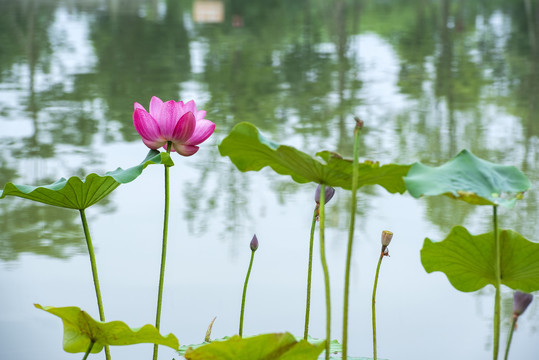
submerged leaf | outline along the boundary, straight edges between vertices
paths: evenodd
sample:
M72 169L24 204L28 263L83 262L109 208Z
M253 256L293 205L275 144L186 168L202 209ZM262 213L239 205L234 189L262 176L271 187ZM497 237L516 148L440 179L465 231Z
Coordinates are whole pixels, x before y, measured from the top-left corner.
M495 265L495 244L493 232L479 235L471 235L464 227L456 226L451 231L447 238L440 242L433 242L426 237L421 252L421 261L425 270L429 273L436 271L440 271L446 274L451 284L460 291L469 292L478 290L489 284L496 284ZM499 237L500 241L501 283L513 289L517 289L527 292L539 291L539 243L531 242L518 233L511 230L499 230Z
M158 344L170 347L176 350L179 346L178 340L173 334L169 334L163 337L155 327L151 325L145 325L140 328L129 328L124 322L118 321L106 322L96 321L84 311L77 307L44 307L38 304L34 304L36 308L46 311L61 318L64 326L64 332L63 347L66 352L75 353L86 352L91 342L94 341L91 353L97 353L101 351L105 345L129 345L143 343L151 343Z
M418 198L423 195L429 196L444 195L476 205L502 205L506 207L513 207L517 199L522 198L523 192L529 189L530 183L527 177L515 167L495 164L481 159L464 149L454 158L445 164L438 167L431 167L418 163L414 164L405 178L406 187L412 196Z
M263 137L255 126L249 123L244 122L236 125L219 146L219 150L222 156L228 156L240 171L258 171L267 166L271 167L278 174L291 176L293 180L299 183L313 182L351 190L353 169L351 160L345 159L334 153L327 151L316 153L320 160L289 146L277 144ZM380 185L391 193L402 193L406 190L403 179L411 165L400 165L392 164L380 166L379 162L366 161L359 164L359 179L358 188L367 185Z
M195 349L189 348L185 354L185 358L189 360L295 360L316 360L320 354L324 349L324 344L313 345L304 340L298 341L289 333L277 333L273 334L264 334L251 337L246 337L242 338L236 335L224 341L214 341L210 343L199 347Z
M85 209L103 199L121 184L129 183L138 177L147 166L151 164L163 164L169 166L173 165L170 155L165 152L161 153L156 150L151 150L143 161L138 165L125 170L119 168L113 171L107 172L103 177L92 172L83 181L79 177L73 176L67 180L63 178L50 185L40 186L16 185L9 183L6 184L0 198L1 199L9 195L24 198L43 203L60 207L75 209Z

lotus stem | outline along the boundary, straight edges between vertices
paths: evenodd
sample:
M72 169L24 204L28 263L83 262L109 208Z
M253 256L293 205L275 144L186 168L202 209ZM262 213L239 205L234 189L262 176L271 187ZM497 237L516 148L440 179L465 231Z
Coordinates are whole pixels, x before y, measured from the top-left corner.
M320 200L320 251L322 267L323 267L325 286L326 308L326 326L325 359L329 360L330 354L329 347L331 339L330 335L331 327L331 312L330 289L330 282L328 268L326 260L325 249L325 239L324 235L325 227L325 185L321 183Z
M247 288L248 282L250 275L252 267L255 251L251 250L251 256L249 265L244 284L242 298L241 311L240 315L239 332L239 336L242 337L243 331L243 325L244 315L245 303Z
M509 351L512 338L518 316L513 316L510 331L508 337L506 348L505 357L504 355L504 360L507 360L508 358Z
M380 267L381 267L381 263L384 256L384 252L380 256L377 267L376 271L372 297L372 319L373 341L373 360L377 360L377 347L376 326L375 302L378 279Z
M83 358L82 359L82 360L86 360L91 352L92 349L95 342L93 341L92 340Z
M169 207L169 166L165 165L164 167L165 187L165 195L164 218L163 233L162 250L161 259L160 276L158 290L158 295L156 317L155 326L158 331L160 328L160 323L161 311L163 288L164 283L165 267L166 259L167 241L168 229ZM153 355L153 360L157 360L158 352L158 344L154 344ZM172 146L171 140L167 142L167 153L170 153Z
M497 360L498 358L499 347L500 327L500 310L501 296L500 292L501 282L501 263L500 259L501 251L500 241L498 231L497 208L496 204L493 207L493 225L494 229L495 251L495 275L496 279L495 286L496 291L495 295L494 318L494 330L493 353L493 360Z
M363 124L360 120L356 119L357 124L354 131L353 164L352 193L350 214L351 214L347 251L345 275L344 294L343 317L343 346L342 359L347 360L348 319L349 297L350 278L350 274L352 251L354 233L357 198L359 154L359 136L360 130Z
M100 320L104 322L105 318L100 287L99 282L96 262L94 250L84 209L79 209L80 214L85 236L91 263L92 272L98 307L100 318ZM106 359L110 360L110 351L108 346L109 345L105 346L105 351Z
M308 269L307 290L306 301L305 324L304 336L304 340L308 340L308 334L310 311L311 285L312 277L312 262L313 254L314 236L317 217L318 210L319 206L317 204L314 210L312 223L310 235L309 252Z

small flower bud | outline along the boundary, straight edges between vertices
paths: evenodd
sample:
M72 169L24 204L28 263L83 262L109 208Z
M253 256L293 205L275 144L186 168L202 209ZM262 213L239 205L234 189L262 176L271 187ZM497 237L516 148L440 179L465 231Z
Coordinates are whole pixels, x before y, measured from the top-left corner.
M390 231L385 230L383 231L382 232L381 238L382 248L382 256L389 256L388 251L387 253L387 248L391 241L393 236L393 233Z
M335 194L335 189L329 186L325 186L325 204L327 204ZM318 185L318 186L315 193L315 201L318 205L320 203L320 199L321 185Z
M514 292L513 305L513 315L518 317L519 316L524 312L533 299L533 295L531 294L521 292L517 290L517 291Z
M390 243L392 239L393 235L394 234L390 231L384 230L383 232L382 230L381 242L383 246L387 247Z
M364 125L364 122L363 121L358 118L360 117L354 117L354 119L356 122L356 130L358 129L362 129Z
M250 248L253 252L257 250L259 245L258 238L257 240L256 234L255 234L252 239L250 243Z

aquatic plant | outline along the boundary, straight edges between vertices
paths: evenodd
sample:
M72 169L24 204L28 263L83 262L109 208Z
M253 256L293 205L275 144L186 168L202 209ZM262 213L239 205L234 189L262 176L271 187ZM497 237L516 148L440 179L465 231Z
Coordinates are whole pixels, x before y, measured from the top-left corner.
M243 323L244 315L245 303L247 288L248 283L253 263L255 253L258 248L259 244L257 237L254 235L250 243L251 254L250 261L243 288L241 308L240 314L239 329L239 334L240 338L243 334Z
M388 247L393 237L393 233L389 231L383 230L381 238L381 251L378 262L376 270L372 296L372 320L373 342L373 359L377 360L377 345L376 324L376 320L375 303L378 280L381 263L384 257L389 255L387 247Z
M0 197L1 199L7 196L15 196L59 207L79 210L80 215L89 255L100 320L104 322L105 318L94 250L88 224L85 213L86 209L104 198L122 184L128 183L136 179L149 164L173 164L170 156L151 150L141 164L125 170L119 168L102 176L94 173L90 174L84 179L74 176L67 179L63 178L52 184L41 186L17 185L10 183L6 184ZM110 359L109 345L105 345L106 360Z
M321 190L321 184L316 187L314 199L315 201L315 205L311 227L309 244L308 267L307 274L306 305L305 315L304 336L304 340L308 340L308 334L310 314L311 293L312 271L312 262L314 241L315 225L319 218L319 213ZM326 205L333 197L335 193L335 189L329 186L325 187L324 200Z
M240 171L258 171L267 166L279 174L290 176L296 183L304 183L313 182L320 185L320 249L321 261L324 273L326 304L326 359L329 359L330 327L331 308L329 286L329 277L324 248L325 242L324 230L325 204L325 190L326 186L339 187L350 191L355 185L357 189L366 185L380 185L391 193L402 193L406 190L403 179L411 166L392 164L380 166L379 162L367 161L355 164L352 160L345 159L338 154L328 151L322 151L317 153L315 158L290 146L277 144L261 135L256 127L249 123L243 122L236 125L218 147L222 156L228 156ZM344 317L348 317L345 312Z
M413 197L444 195L475 205L491 205L493 210L492 217L493 231L485 234L474 236L461 226L455 226L444 241L435 243L426 238L421 253L421 260L426 272L440 271L444 272L453 286L460 291L475 291L491 283L495 288L493 360L497 360L499 349L500 319L500 287L504 284L514 289L529 291L539 290L539 244L529 241L516 232L509 230L499 230L498 225L498 207L512 208L530 186L528 178L515 167L495 164L479 158L464 149L456 157L440 167L432 167L417 163L413 165L405 179L407 189Z
M135 128L141 137L144 144L151 149L165 148L168 155L173 150L184 156L190 156L196 153L199 149L197 145L203 142L214 132L215 124L204 118L206 111L197 111L195 103L191 100L185 104L181 101L177 102L173 100L165 102L154 96L150 100L149 113L143 106L136 102L134 103L133 121ZM164 217L162 248L155 327L159 330L160 324L166 258L169 212L169 169L171 165L164 163L165 194ZM158 350L157 343L154 347L153 359L157 360Z
M154 96L150 100L149 112L140 104L135 102L134 106L133 119L135 128L141 137L145 145L151 149L158 149L163 147L170 152L169 148L184 156L190 156L196 153L199 149L197 145L208 139L214 131L215 127L214 123L204 118L206 111L197 111L195 102L192 100L184 104L183 101L177 101L171 100L164 102L160 99Z

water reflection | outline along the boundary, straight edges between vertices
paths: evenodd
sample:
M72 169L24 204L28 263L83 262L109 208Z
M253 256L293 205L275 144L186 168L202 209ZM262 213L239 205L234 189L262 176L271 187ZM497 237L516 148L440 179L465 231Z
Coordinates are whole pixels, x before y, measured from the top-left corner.
M2 152L2 184L11 179L18 170L12 159L33 158L54 159L60 146L71 145L77 149L94 148L96 141L134 141L138 138L132 127L130 114L133 101L144 101L153 95L170 98L189 91L187 85L194 82L207 93L206 105L210 118L219 124L219 132L224 135L237 121L251 121L277 140L299 146L310 153L324 147L350 156L352 144L351 117L361 115L368 125L361 144L365 157L407 163L419 159L430 164L439 164L454 156L461 148L469 148L478 155L496 161L519 165L533 179L537 179L536 156L538 85L538 23L535 11L538 5L532 1L504 6L495 1L482 8L474 6L475 2L451 2L399 1L388 4L338 0L332 3L306 0L292 4L276 0L271 5L231 2L227 17L248 12L249 20L241 30L234 27L233 21L209 28L195 18L200 5L224 10L225 2L195 0L191 7L182 2L170 1L111 1L74 3L67 9L61 2L5 1L1 32L13 34L0 42L3 49L0 64L3 88L16 86L19 96L16 104L3 103L2 123L12 129L16 112L24 109L23 121L32 125L28 135L17 141L13 133L1 138L8 148ZM66 50L74 43L59 42L56 32L46 30L58 26L58 18L67 16L81 31L73 41L86 42L95 59L88 69L53 77L56 57L78 53ZM392 46L398 60L397 69L385 68L397 76L393 89L376 89L380 80L369 76L377 67L371 54L373 43L362 35L374 32ZM427 201L427 217L443 229L464 221L471 211L458 204L433 199ZM518 219L533 218L537 210L537 197L532 194L525 201L526 216L511 217L523 228L532 224ZM405 96L403 103L392 109L390 98L393 91ZM191 202L189 217L196 221L199 206ZM205 200L206 208L216 207L215 195ZM34 175L20 179L37 184L41 180ZM383 140L389 135L399 139L389 145ZM198 26L186 21L191 10ZM208 167L201 172L210 178L212 168ZM43 77L56 80L44 85ZM443 214L459 214L457 218L449 218ZM90 152L85 161L94 163ZM195 66L200 66L199 72L189 72ZM283 185L289 179L274 179Z

